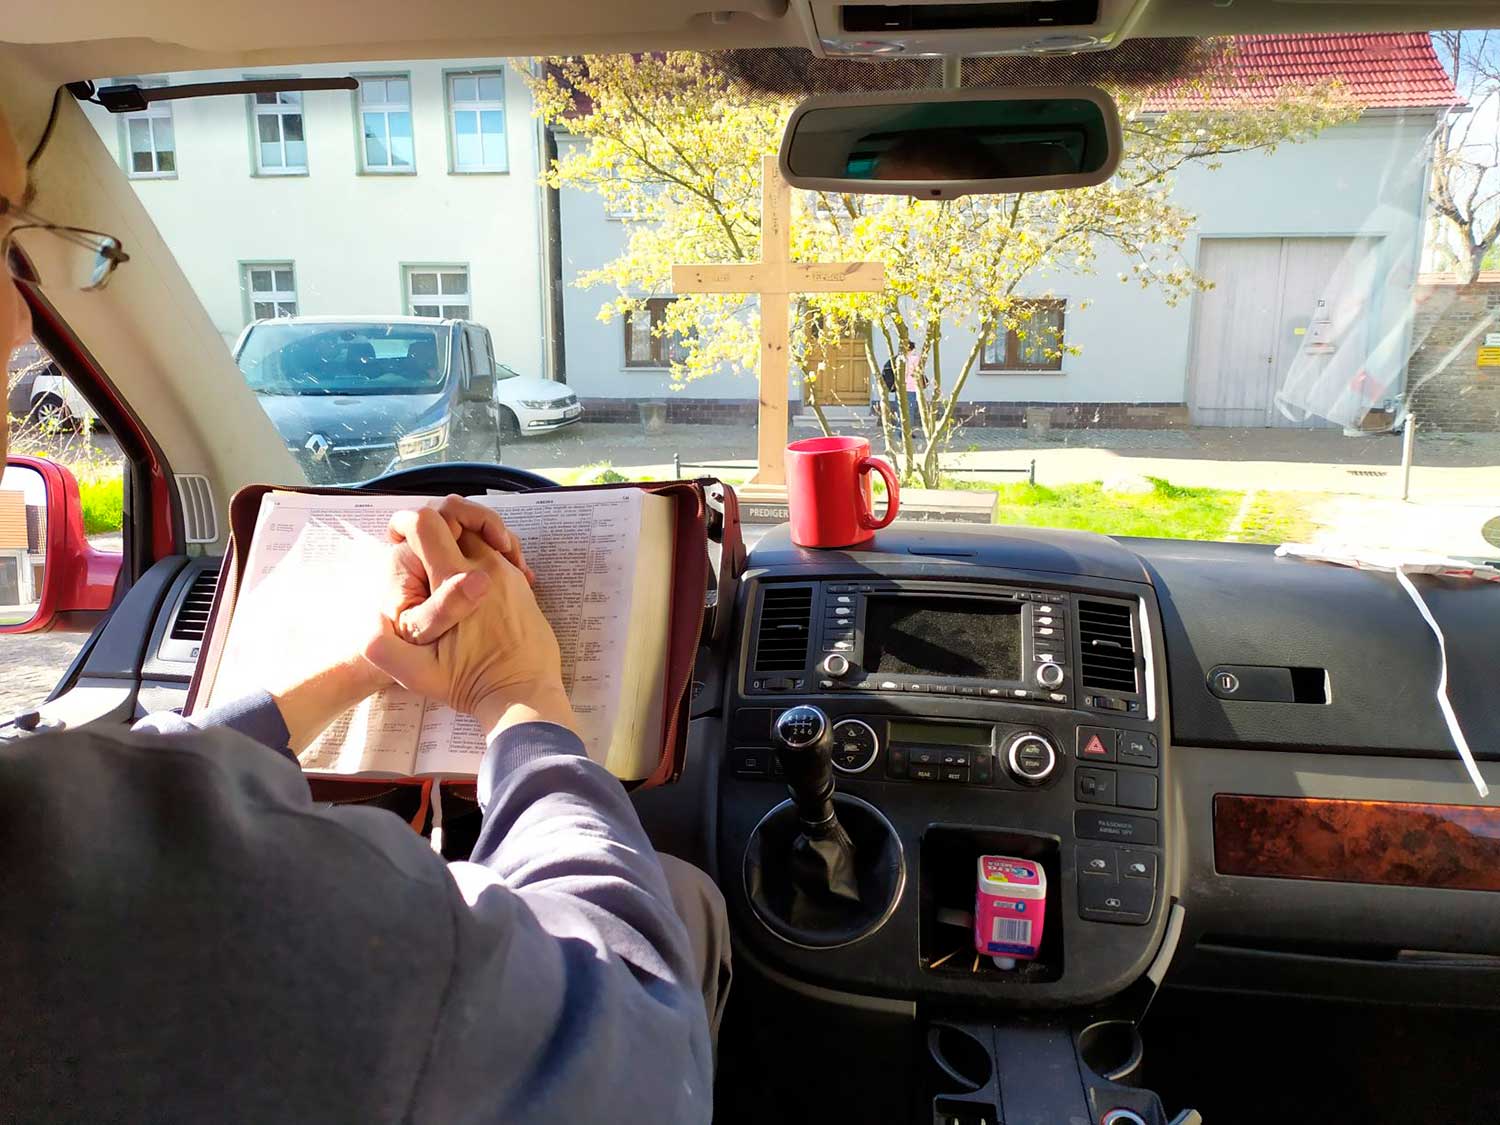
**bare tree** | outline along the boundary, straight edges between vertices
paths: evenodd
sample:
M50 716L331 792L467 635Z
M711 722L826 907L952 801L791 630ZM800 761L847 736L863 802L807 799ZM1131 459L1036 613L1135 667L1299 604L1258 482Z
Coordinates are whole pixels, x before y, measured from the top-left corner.
M1439 227L1434 248L1440 266L1450 269L1464 283L1473 283L1500 241L1500 33L1485 31L1446 31L1433 33L1435 46L1463 103L1448 113L1437 129L1430 192L1430 198Z

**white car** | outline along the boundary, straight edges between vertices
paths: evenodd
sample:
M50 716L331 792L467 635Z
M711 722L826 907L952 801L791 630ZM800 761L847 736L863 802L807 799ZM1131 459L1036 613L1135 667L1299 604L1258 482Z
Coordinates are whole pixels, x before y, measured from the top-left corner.
M32 384L28 414L29 418L41 424L60 427L93 426L98 419L86 400L66 377L56 373L56 368L49 365L48 371L36 376Z
M528 436L550 432L575 423L581 419L583 409L574 393L564 384L545 378L521 375L505 364L496 361L494 391L502 433L508 436Z

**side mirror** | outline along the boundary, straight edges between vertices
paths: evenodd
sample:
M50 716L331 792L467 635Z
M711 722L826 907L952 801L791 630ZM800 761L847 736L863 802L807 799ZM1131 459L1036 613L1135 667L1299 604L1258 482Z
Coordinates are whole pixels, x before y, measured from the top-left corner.
M91 548L85 535L78 483L67 467L45 459L11 455L0 478L0 633L34 632L55 628L78 631L91 629L111 603L123 556Z
M487 402L493 397L494 387L494 376L489 374L470 374L467 386L463 395L464 401Z

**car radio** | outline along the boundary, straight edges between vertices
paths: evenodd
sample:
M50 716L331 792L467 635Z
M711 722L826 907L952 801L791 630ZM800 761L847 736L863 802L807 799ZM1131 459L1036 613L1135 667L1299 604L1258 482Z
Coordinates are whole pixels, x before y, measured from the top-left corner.
M864 583L835 581L820 584L820 607L811 630L814 665L806 690L813 692L894 692L1012 699L1071 706L1073 689L1070 671L1071 605L1068 593L948 582L894 581Z

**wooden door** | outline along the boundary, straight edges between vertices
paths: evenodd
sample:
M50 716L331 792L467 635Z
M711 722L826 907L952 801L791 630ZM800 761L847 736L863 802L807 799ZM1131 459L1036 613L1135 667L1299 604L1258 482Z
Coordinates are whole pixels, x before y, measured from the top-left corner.
M1276 407L1275 398L1319 312L1319 301L1325 301L1325 313L1341 323L1361 314L1372 291L1376 257L1373 240L1313 236L1308 238L1204 239L1198 269L1215 287L1199 296L1188 383L1191 421L1197 426L1323 428L1333 424L1315 416L1294 421ZM1340 284L1332 283L1342 268Z
M858 337L847 337L825 343L815 349L812 357L814 368L819 362L823 365L818 374L816 399L823 404L864 405L870 400L870 371L864 340Z
M1312 237L1283 239L1283 270L1276 344L1276 369L1269 425L1281 428L1328 428L1336 425L1315 415L1302 418L1303 411L1292 409L1292 419L1274 405L1274 393L1283 387L1301 346L1319 331L1318 320L1326 320L1327 335L1343 340L1335 353L1317 360L1332 383L1341 387L1357 374L1364 352L1358 332L1350 333L1371 315L1370 302L1376 286L1377 239L1365 238Z
M1189 377L1191 422L1197 426L1256 427L1268 425L1276 366L1274 327L1278 319L1282 248L1281 239L1204 239L1201 245L1198 272L1214 284L1213 288L1199 295Z

